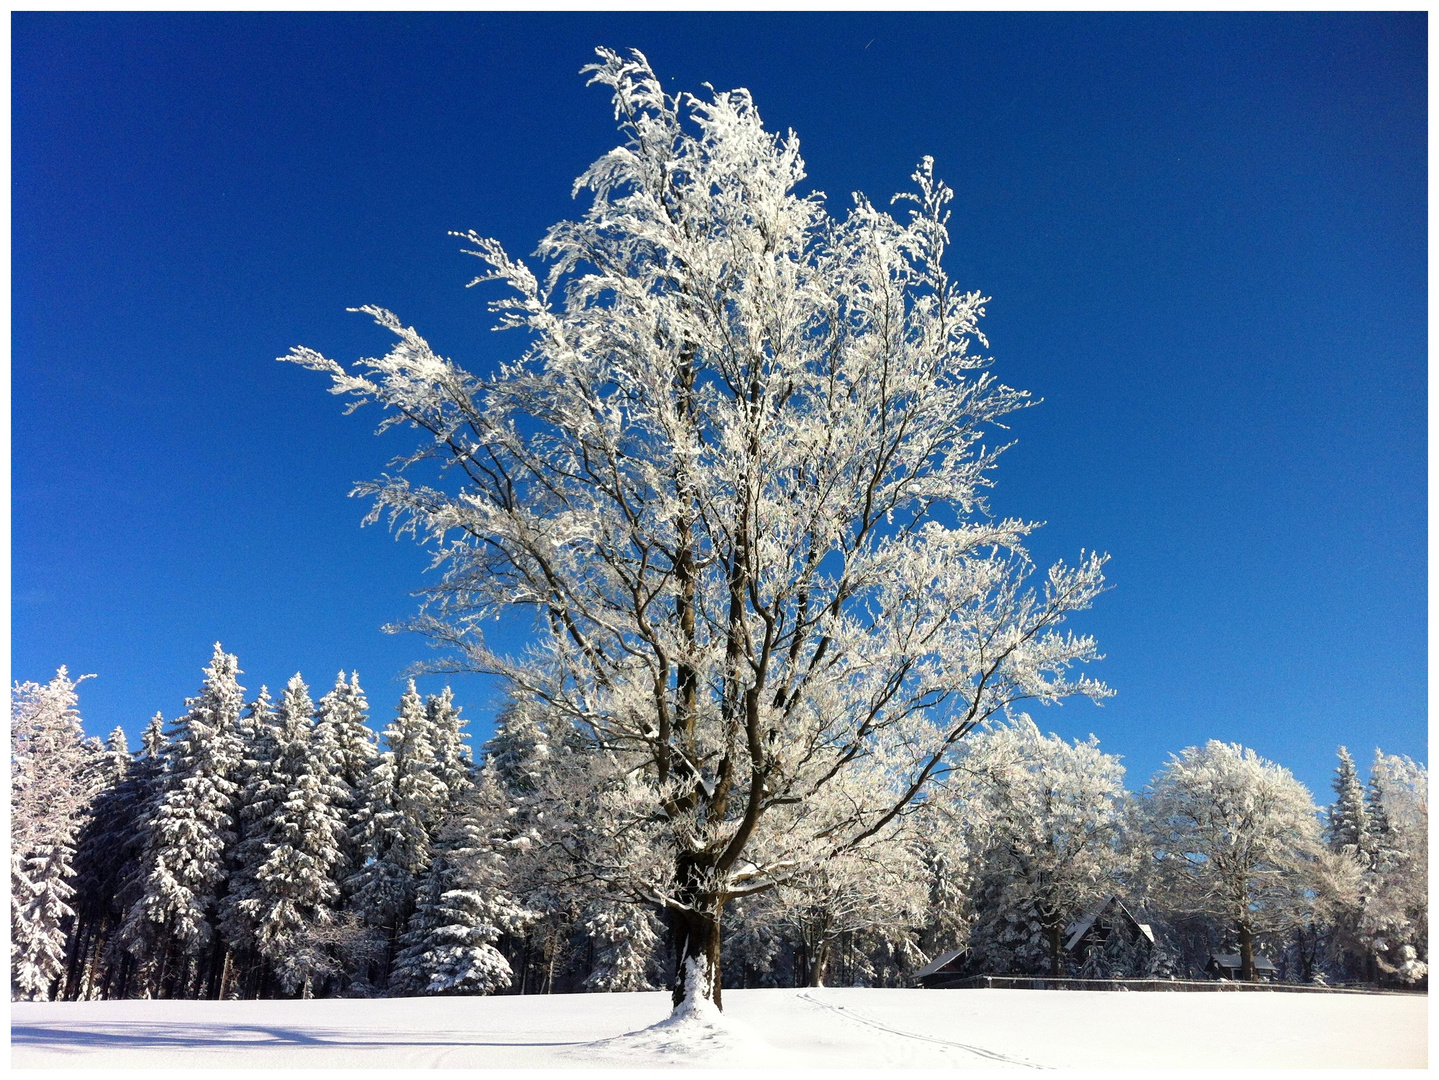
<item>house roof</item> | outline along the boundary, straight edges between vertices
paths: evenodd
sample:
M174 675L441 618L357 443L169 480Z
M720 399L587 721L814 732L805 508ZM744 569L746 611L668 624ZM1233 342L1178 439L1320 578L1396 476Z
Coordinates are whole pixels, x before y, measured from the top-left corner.
M1147 924L1139 923L1123 904L1117 895L1112 895L1082 918L1071 925L1067 931L1070 935L1064 947L1066 951L1072 951L1089 931L1100 916L1112 907L1126 919L1153 945L1155 939L1151 927Z
M1223 968L1237 970L1242 967L1242 957L1237 954L1211 954L1210 962ZM1253 961L1255 970L1277 971L1276 966L1266 957L1256 954Z
M918 978L938 973L960 956L968 951L967 949L956 949L939 955L929 964L915 973L914 977Z

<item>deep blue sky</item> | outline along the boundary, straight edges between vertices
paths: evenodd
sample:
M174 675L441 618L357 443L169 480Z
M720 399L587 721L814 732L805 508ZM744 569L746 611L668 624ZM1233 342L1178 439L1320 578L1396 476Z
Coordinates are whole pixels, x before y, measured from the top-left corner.
M1140 786L1171 751L1211 738L1240 741L1287 765L1325 801L1337 743L1426 757L1426 15L993 15L20 15L13 17L13 675L44 681L60 663L100 677L83 685L82 709L91 732L181 712L216 639L239 655L247 687L279 686L298 668L319 694L340 667L358 668L379 720L393 714L399 671L426 652L421 639L381 635L380 624L411 614L426 555L359 522L365 507L345 493L410 443L403 433L373 438L374 412L345 418L319 376L273 360L299 342L346 361L387 348L387 336L346 306L381 303L424 332L438 350L482 371L522 342L488 332L487 293L462 288L477 268L446 230L476 228L527 256L548 223L581 212L569 197L571 179L617 139L605 94L576 75L597 44L640 47L674 89L749 87L770 127L798 131L812 182L842 214L854 189L887 200L926 153L956 190L951 272L993 297L986 326L1000 377L1045 399L1016 418L992 508L1049 522L1032 546L1041 564L1091 547L1110 552L1112 591L1073 625L1096 635L1109 658L1093 669L1119 692L1102 710L1081 701L1035 715L1044 729L1099 736ZM481 737L493 709L492 691L475 678L456 685Z

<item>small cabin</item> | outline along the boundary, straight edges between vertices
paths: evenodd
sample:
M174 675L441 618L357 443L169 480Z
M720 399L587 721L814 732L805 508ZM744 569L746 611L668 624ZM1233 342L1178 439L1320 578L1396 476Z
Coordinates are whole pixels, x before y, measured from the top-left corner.
M1215 980L1241 981L1242 957L1238 954L1211 954L1205 968L1205 973ZM1253 957L1254 974L1257 981L1267 982L1276 981L1279 975L1278 968L1267 958L1257 954Z
M970 955L970 950L966 948L943 952L927 965L914 974L913 978L924 988L943 988L965 977L967 973L966 969Z
M1155 945L1155 936L1150 925L1138 921L1116 894L1110 897L1066 928L1064 951L1071 959L1080 964L1106 957L1116 960L1126 956L1146 958Z

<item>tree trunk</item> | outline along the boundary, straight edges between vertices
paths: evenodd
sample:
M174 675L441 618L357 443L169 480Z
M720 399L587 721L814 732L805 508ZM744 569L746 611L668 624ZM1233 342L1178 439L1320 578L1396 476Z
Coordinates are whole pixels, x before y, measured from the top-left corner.
M823 980L829 955L829 940L821 940L814 951L809 974L809 987L820 987L824 985Z
M1050 952L1050 975L1054 978L1063 977L1062 939L1062 929L1059 921L1051 920L1046 928Z
M1249 982L1254 980L1255 975L1254 962L1253 937L1251 927L1245 922L1241 922L1238 928L1239 932L1240 954L1241 965L1239 977L1241 981Z
M720 915L722 906L710 897L696 896L686 909L669 909L669 919L675 947L676 969L672 993L673 1006L677 1010L686 1005L704 1007L701 1002L708 1002L718 1009L722 1008L719 970L721 951Z

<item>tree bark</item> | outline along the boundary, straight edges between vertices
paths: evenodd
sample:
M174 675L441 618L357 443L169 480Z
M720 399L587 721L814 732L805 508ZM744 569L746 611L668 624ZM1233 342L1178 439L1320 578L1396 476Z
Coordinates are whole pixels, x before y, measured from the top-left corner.
M1046 928L1050 952L1050 976L1056 978L1063 977L1062 946L1062 929L1058 920L1051 919Z
M1247 982L1254 981L1255 974L1254 963L1253 937L1251 929L1247 922L1240 921L1238 928L1239 932L1240 954L1241 965L1240 970L1240 980Z
M670 908L668 913L676 960L676 968L672 992L672 1002L676 1011L687 1002L695 1005L708 1001L717 1009L722 1009L720 978L721 934L720 923L722 902L699 890L682 890L680 898L687 906ZM694 879L699 871L690 860L682 858L680 862L680 883Z
M823 980L829 956L829 940L821 940L815 950L810 968L809 979L809 987L820 987L824 985Z

